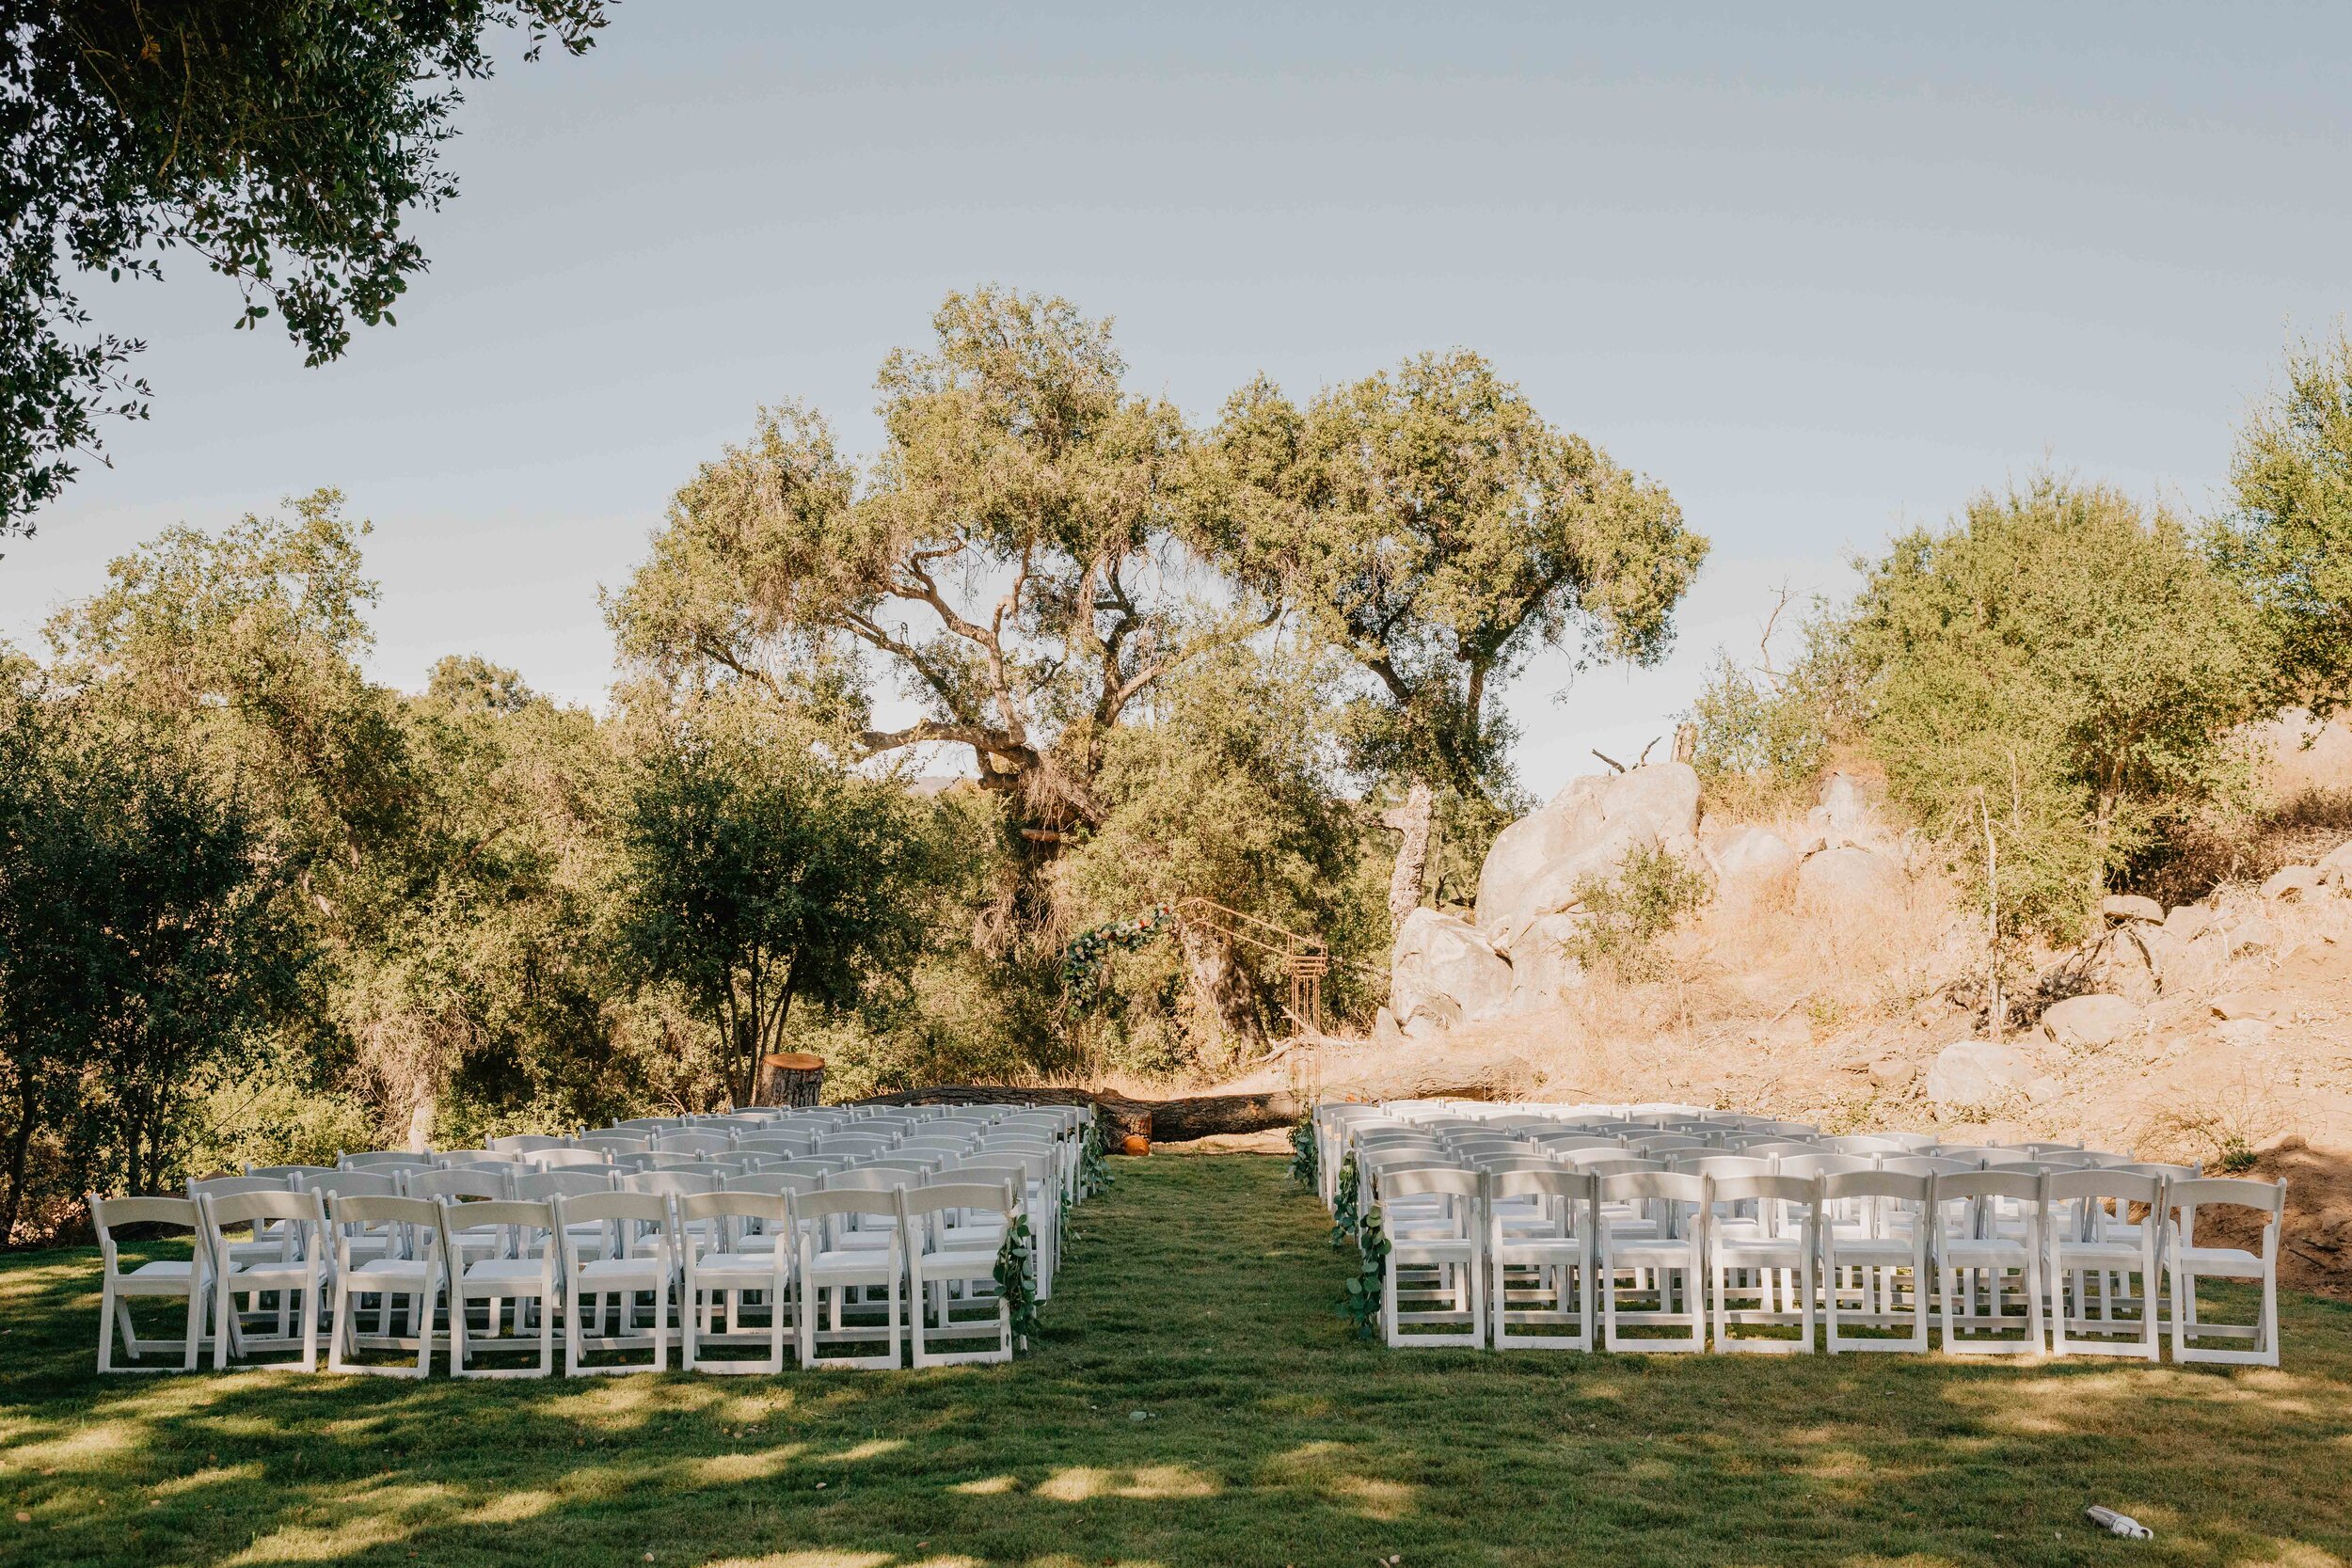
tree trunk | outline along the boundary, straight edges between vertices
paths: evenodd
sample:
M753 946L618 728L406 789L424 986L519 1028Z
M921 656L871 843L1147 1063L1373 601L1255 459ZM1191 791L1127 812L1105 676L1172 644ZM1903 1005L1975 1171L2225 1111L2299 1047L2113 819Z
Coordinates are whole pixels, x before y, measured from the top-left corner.
M1434 818L1434 792L1427 783L1414 783L1404 803L1383 815L1383 824L1401 832L1389 895L1392 930L1399 930L1420 903L1426 872Z
M1225 1038L1227 1060L1245 1056L1263 1040L1263 1033L1247 980L1234 964L1232 947L1220 933L1179 925L1177 940L1195 1004Z
M34 1126L34 1096L31 1090L30 1063L20 1062L19 1070L24 1080L24 1088L19 1097L18 1119L9 1143L8 1175L8 1185L5 1207L0 1207L0 1250L11 1246L14 1228L21 1208L29 1139Z
M1128 1135L1157 1142L1183 1142L1221 1133L1245 1133L1290 1126L1307 1115L1311 1106L1287 1091L1197 1097L1164 1101L1138 1101L1110 1093L1045 1086L944 1085L869 1097L856 1104L983 1103L1092 1104L1101 1119L1106 1147L1115 1152Z

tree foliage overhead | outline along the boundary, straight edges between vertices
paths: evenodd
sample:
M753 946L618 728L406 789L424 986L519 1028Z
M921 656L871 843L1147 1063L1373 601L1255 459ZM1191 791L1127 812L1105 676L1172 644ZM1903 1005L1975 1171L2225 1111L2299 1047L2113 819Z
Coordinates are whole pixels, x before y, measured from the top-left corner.
M579 55L606 23L606 0L466 0L422 5L347 4L332 0L65 0L0 10L0 535L32 530L31 515L75 477L75 454L103 454L98 422L108 416L144 417L149 392L126 369L141 343L93 328L75 277L161 276L161 253L184 248L236 283L244 299L235 325L251 327L275 309L311 365L340 356L355 323L382 323L427 258L405 228L409 215L453 197L457 185L440 159L465 84L490 75L493 30L522 30L530 58L548 40Z
M1491 802L1507 793L1509 729L1501 691L1541 646L1649 664L1671 644L1672 614L1708 551L1664 487L1625 470L1584 438L1554 428L1481 356L1460 349L1414 356L1396 369L1321 392L1302 409L1262 376L1232 398L1202 460L1193 524L1205 547L1252 593L1294 607L1310 635L1359 662L1375 688L1348 707L1350 744L1359 768L1414 787L1395 823L1404 832L1391 912L1399 923L1418 899L1437 793Z
M2340 326L2332 338L2300 345L2288 353L2284 390L2256 406L2232 462L2235 507L2219 520L2211 538L2217 561L2253 595L2280 646L2278 697L2325 714L2352 701L2352 333Z
M1203 648L1238 636L1236 617L1202 607L1185 591L1195 566L1176 539L1173 492L1189 437L1173 407L1127 393L1107 322L1089 321L1066 302L986 289L949 296L934 318L934 350L893 353L878 378L887 444L864 474L840 457L822 416L791 404L763 411L755 441L707 464L677 496L650 559L610 608L624 653L672 675L723 673L849 723L868 755L935 741L970 748L983 784L1012 798L1023 824L1046 836L1100 821L1093 785L1106 736L1151 688ZM889 673L923 711L916 722L886 731L870 726L860 673L869 659Z
M923 901L943 878L946 859L926 808L894 780L861 778L767 716L722 696L659 718L625 809L621 939L643 975L680 985L712 1022L722 1045L728 1086L739 1104L753 1101L760 1055L779 1050L796 1001L820 1007L853 1008L867 993L902 984L930 930Z

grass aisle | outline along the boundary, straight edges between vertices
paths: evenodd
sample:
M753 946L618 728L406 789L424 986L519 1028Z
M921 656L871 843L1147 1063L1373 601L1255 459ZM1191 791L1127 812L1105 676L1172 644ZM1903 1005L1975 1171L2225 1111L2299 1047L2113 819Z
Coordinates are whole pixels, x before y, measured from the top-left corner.
M1908 1358L1600 1357L1386 1352L1353 1343L1331 1308L1343 1275L1321 1211L1263 1157L1117 1161L1118 1186L1086 1209L1039 1348L1012 1368L747 1379L647 1378L464 1386L265 1374L98 1380L90 1370L96 1299L90 1253L48 1253L0 1264L0 1562L32 1564L583 1564L764 1562L781 1568L880 1568L961 1563L1246 1568L1263 1564L2331 1564L2352 1558L2352 1308L2297 1298L2286 1305L2286 1369L2238 1372L2076 1363L1998 1368ZM2088 1531L2078 1513L2094 1500L2135 1513L2159 1531L2153 1544L2115 1543Z

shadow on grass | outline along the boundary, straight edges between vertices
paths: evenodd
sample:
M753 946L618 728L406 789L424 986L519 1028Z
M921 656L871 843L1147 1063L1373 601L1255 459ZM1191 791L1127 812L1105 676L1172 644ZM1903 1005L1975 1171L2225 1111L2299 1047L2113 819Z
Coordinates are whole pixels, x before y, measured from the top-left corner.
M2276 1371L2043 1361L1999 1367L1902 1356L1749 1358L1393 1353L1355 1343L1331 1309L1342 1277L1320 1209L1284 1184L1277 1160L1238 1156L1121 1163L1120 1185L1084 1210L1040 1347L1014 1366L915 1373L421 1384L264 1372L99 1380L89 1370L95 1333L94 1263L87 1252L33 1255L0 1275L0 1563L756 1563L801 1568L961 1563L1226 1565L1405 1564L2075 1563L2128 1553L2135 1563L2326 1564L2352 1556L2352 1307L2295 1297L2285 1305L2286 1367ZM2090 1533L2080 1509L2106 1501L2155 1526L2157 1540L2135 1547Z

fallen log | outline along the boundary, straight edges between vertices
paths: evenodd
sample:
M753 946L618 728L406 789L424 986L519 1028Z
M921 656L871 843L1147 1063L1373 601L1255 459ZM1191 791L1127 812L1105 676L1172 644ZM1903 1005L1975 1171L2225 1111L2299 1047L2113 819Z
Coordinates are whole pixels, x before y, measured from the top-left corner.
M1308 1104L1287 1090L1191 1097L1159 1101L1136 1100L1105 1091L1089 1091L1065 1087L949 1085L873 1096L855 1102L866 1104L988 1103L1091 1104L1102 1121L1106 1148L1116 1153L1129 1135L1159 1143L1184 1142L1216 1134L1251 1132L1290 1126L1308 1115Z

